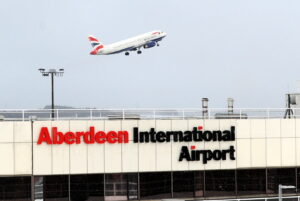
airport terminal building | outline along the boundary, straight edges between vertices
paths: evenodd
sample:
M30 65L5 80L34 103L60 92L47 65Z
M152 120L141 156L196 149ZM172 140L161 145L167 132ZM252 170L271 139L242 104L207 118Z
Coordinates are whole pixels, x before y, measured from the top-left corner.
M268 112L268 116L250 116L243 112L238 112L239 116L224 118L215 114L207 116L187 115L188 110L166 117L157 114L146 118L139 116L127 115L123 113L119 116L106 115L95 117L96 112L92 112L91 118L62 118L57 115L55 119L39 118L26 118L24 111L20 119L3 119L0 124L0 200L88 201L105 200L154 200L167 198L198 199L209 199L276 196L279 184L296 186L296 190L288 190L284 192L293 195L300 193L300 119L294 118L273 117Z

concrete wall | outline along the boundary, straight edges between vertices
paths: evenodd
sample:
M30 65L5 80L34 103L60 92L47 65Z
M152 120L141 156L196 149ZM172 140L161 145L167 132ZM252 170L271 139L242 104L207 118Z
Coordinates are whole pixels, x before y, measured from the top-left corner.
M255 119L251 120L133 120L65 121L35 121L31 129L31 122L0 122L0 175L28 175L33 173L36 175L70 174L133 172L193 170L228 169L245 168L284 167L300 166L300 120L290 119L270 119L266 120ZM205 130L217 130L215 129L227 130L232 126L236 126L236 140L228 142L186 142L182 143L178 142L160 143L132 143L133 137L131 136L129 143L103 144L71 144L49 145L45 143L38 145L37 141L42 126L50 128L56 126L60 132L75 131L87 131L90 126L94 126L96 130L107 132L111 130L117 131L122 130L126 130L132 135L133 127L138 127L140 131L148 131L152 126L158 131L183 130L191 130L195 126L203 126ZM199 161L178 161L181 148L184 144L188 146L194 145L200 149L226 149L231 145L235 146L236 154L235 152L236 160L216 161L209 161L206 165ZM32 149L33 151L33 169L32 166ZM33 143L30 142L33 137Z

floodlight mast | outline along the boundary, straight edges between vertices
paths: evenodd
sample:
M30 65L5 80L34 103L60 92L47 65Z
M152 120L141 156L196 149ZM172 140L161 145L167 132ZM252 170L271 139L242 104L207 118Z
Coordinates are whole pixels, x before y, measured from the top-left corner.
M43 76L47 76L51 75L51 111L52 109L51 113L51 117L53 120L55 116L54 107L54 76L63 76L64 72L64 69L62 68L57 71L56 69L50 69L46 71L45 69L41 68L39 69L38 69L42 75Z

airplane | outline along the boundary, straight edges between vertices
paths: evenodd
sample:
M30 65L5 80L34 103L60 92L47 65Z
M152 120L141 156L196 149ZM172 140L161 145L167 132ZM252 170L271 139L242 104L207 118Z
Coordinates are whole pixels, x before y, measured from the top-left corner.
M98 39L92 36L89 36L88 38L93 48L93 50L89 53L92 55L106 55L115 54L123 52L125 52L125 55L128 56L130 51L137 51L137 55L142 53L141 48L148 49L146 48L151 48L155 46L159 46L159 42L167 35L166 33L159 30L155 30L155 31L150 32L134 37L114 43L107 45L102 44Z

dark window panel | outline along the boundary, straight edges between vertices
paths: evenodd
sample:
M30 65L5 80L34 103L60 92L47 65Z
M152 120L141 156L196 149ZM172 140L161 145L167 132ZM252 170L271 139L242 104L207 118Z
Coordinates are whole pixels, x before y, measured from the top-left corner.
M189 198L194 197L194 172L173 172L173 194L174 198Z
M277 169L273 168L275 169L268 169L267 172L268 185L267 186L267 193L270 194L277 194L278 192L278 186L279 184L286 185L291 185L295 186L296 184L296 175L295 168L283 168ZM295 190L293 189L289 190L283 190L283 194L286 193L295 193Z
M237 192L239 196L244 195L262 195L266 194L266 170L264 169L257 169L255 170L237 170L237 188L238 192Z
M197 171L195 172L194 173L194 186L195 192L194 196L197 197L203 197L204 195L204 172Z
M208 197L228 196L235 196L235 171L233 170L219 170L217 171L206 171L205 174L205 196Z
M154 173L140 173L140 198L143 199L155 199L170 198L171 196L171 173L169 172L156 172Z
M300 193L300 168L297 168L297 179L296 177L297 181L297 191L299 195Z
M137 200L138 198L138 175L137 173L134 173L130 174L106 174L105 177L105 200Z
M0 180L0 200L6 200L15 201L19 200L26 201L26 200L30 201L31 199L31 177L1 177Z
M47 201L47 200L50 201L54 200L57 201L67 201L68 199L69 194L68 191L68 176L66 175L63 175L59 176L44 176L44 200Z
M138 175L137 173L133 173L131 174L127 174L128 184L128 200L137 200L138 198Z
M104 186L103 182L104 178L103 175L99 174L95 174L93 175L72 175L70 176L71 198L72 201L79 201L93 199L99 200L103 200L104 196Z

